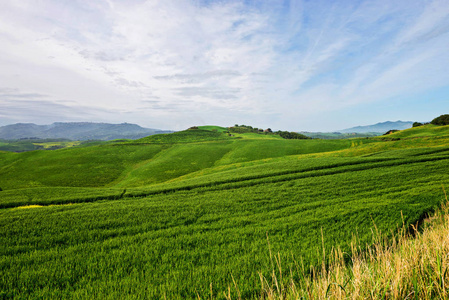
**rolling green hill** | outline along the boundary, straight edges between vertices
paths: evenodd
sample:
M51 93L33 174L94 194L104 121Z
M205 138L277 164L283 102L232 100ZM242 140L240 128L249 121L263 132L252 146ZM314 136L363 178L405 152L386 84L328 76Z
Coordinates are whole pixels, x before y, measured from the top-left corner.
M448 129L447 127L449 126L439 126L430 124L426 124L428 125L425 125L408 129L399 131L388 135L388 137L401 138L406 138L427 137L443 137L447 136Z
M409 121L403 122L405 121L398 121L394 122L390 121L385 121L387 122L383 122L372 125L364 126L359 126L346 129L342 130L339 130L339 132L344 133L367 133L372 132L383 133L389 130L395 129L397 130L401 130L409 128L413 127L412 126L413 122Z
M271 268L270 251L286 262L285 269L292 267L295 260L307 266L320 264L323 258L323 245L327 251L338 245L347 252L355 235L362 245L371 242L373 226L388 234L398 226L416 223L440 204L444 196L440 185L449 185L449 127L423 126L394 133L395 139L374 138L338 140L285 140L277 136L267 136L254 133L229 135L215 127L210 126L171 134L150 136L139 140L69 148L52 151L34 151L23 153L0 152L0 231L1 257L0 294L2 298L194 298L222 298L230 285L232 297L257 298L260 291L259 273L268 278Z
M227 132L228 130L227 128L218 126L211 125L207 125L205 126L200 126L197 128L204 130L214 131L223 132Z
M37 150L53 150L76 146L81 144L82 142L78 141L74 141L63 139L25 139L23 140L0 140L0 151L19 152L23 152Z

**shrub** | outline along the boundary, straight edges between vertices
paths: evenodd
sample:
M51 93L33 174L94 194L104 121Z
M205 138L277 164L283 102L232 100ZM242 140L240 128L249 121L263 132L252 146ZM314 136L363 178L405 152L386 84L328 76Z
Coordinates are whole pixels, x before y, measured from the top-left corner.
M259 133L259 129L257 128L253 128L252 126L246 125L240 125L236 124L234 127L230 127L229 130L230 132L237 133Z
M436 118L431 121L431 124L436 125L441 125L439 126L445 125L449 125L449 114L444 114L446 115L442 115Z
M414 122L412 126L413 127L418 127L424 125L422 123L418 122Z
M287 139L310 139L310 137L306 136L305 135L294 132L283 131L279 131L278 133L282 138Z

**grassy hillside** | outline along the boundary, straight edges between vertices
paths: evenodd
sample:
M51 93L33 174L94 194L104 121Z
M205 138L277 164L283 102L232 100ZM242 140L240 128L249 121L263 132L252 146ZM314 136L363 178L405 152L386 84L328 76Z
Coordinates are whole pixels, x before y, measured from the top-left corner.
M78 146L86 142L66 140L67 139L35 139L13 140L0 140L0 151L17 152L23 152L37 150L53 150L65 148L70 147Z
M438 126L430 124L429 124L417 127L399 131L392 134L388 135L388 137L400 138L404 138L427 137L444 137L448 135L448 126Z
M37 145L29 141L12 141L0 140L0 151L22 152L29 151L37 150L39 149L43 149L42 145Z
M0 179L2 190L43 186L58 187L99 187L104 186L116 179L129 167L147 160L151 158L164 148L160 145L154 145L147 147L132 145L103 145L79 148L70 148L52 151L37 151L22 153L0 153Z
M244 162L289 155L324 152L348 148L357 143L366 143L368 140L352 141L326 141L284 140L278 137L267 140L263 134L261 139L257 139L251 134L240 134L246 138L230 137L221 133L201 130L189 130L170 134L153 135L137 141L108 144L83 148L70 148L51 152L37 151L18 154L12 153L0 153L0 176L1 188L5 190L9 189L44 186L49 187L115 187L134 187L167 181L194 172L215 166Z
M218 126L210 125L206 125L208 126L199 126L198 128L202 130L214 131L223 132L227 132L228 130L227 128Z
M1 267L0 288L2 298L188 298L207 297L222 298L229 285L237 284L238 290L232 288L233 299L239 293L244 298L256 298L261 289L259 272L268 279L271 268L270 251L284 261L302 260L305 266L322 264L322 246L329 250L336 246L349 253L354 234L362 245L371 242L373 226L388 234L398 226L415 223L440 204L444 197L440 184L449 184L449 128L429 127L426 132L413 133L413 138L402 137L398 140L366 139L334 140L289 140L246 134L231 137L218 131L199 129L145 138L140 140L49 151L36 151L24 153L0 153L0 221Z
M139 139L132 143L183 143L200 142L218 140L225 140L229 137L221 132L216 132L208 130L196 129L194 130L188 130L167 134L161 134L150 136L140 139Z

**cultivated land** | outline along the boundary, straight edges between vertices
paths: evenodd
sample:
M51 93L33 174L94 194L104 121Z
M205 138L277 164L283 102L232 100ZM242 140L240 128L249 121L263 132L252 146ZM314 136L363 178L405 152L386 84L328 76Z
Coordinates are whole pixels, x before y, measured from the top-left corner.
M323 263L323 253L337 246L349 253L351 242L356 236L361 245L372 242L374 223L377 229L391 236L398 226L414 224L440 205L444 197L441 185L449 186L449 126L425 125L381 137L343 140L284 140L278 136L253 133L228 135L218 127L207 127L170 134L156 135L133 141L121 141L72 147L53 151L34 151L22 153L0 152L0 263L1 267L0 288L2 298L190 298L223 297L229 286L232 297L257 298L261 292L260 274L269 279L272 265L269 252L278 254L285 271L301 260L306 269ZM303 276L294 272L293 279Z

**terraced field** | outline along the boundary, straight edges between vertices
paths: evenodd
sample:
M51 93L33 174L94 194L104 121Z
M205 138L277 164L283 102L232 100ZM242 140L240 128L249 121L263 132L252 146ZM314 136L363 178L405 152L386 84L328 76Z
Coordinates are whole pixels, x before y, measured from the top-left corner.
M338 140L287 140L263 137L257 139L257 134L229 136L213 127L145 138L137 141L23 153L0 153L0 221L1 267L0 288L2 298L198 298L223 298L229 287L232 297L257 298L260 291L259 273L268 278L271 267L270 253L278 254L286 270L301 260L305 267L320 264L325 254L338 245L346 252L352 239L357 238L363 244L371 242L374 225L383 232L392 234L397 226L418 222L442 202L444 197L441 186L449 184L449 128L428 125L421 128L392 134L389 140L379 138Z

